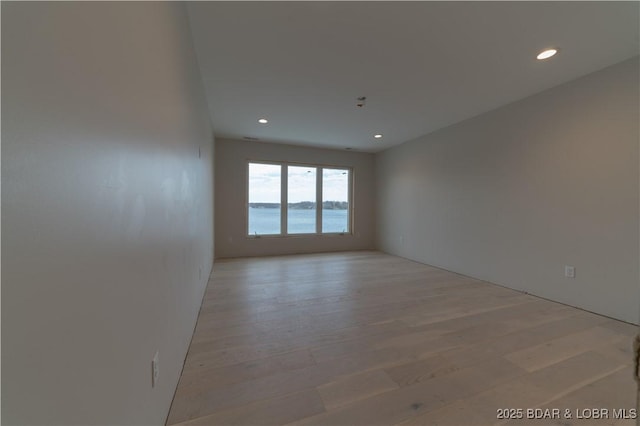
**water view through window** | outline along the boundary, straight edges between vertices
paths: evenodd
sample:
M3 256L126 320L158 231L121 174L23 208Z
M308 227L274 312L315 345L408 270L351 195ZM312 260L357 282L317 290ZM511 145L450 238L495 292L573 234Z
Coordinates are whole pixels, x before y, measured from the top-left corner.
M308 166L249 163L248 235L312 234L319 233L350 233L349 208L350 182L348 169L342 169ZM281 189L283 166L286 175L287 207L284 211L281 207L282 198ZM287 232L281 232L282 214L286 214ZM317 209L319 204L322 205L320 230L317 225L318 214ZM318 184L322 186L321 194L317 193Z

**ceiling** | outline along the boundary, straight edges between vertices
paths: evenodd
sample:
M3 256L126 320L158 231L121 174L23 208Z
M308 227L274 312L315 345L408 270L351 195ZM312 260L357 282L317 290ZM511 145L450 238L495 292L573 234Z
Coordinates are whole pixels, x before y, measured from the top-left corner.
M639 53L639 2L191 2L188 7L194 40L216 136L236 139L257 138L263 141L375 152L420 136L635 56ZM545 61L536 60L537 53L547 47L559 47L559 54ZM366 96L366 105L360 109L355 104L358 96ZM263 117L269 120L267 125L256 122ZM382 139L373 139L375 133L384 134Z

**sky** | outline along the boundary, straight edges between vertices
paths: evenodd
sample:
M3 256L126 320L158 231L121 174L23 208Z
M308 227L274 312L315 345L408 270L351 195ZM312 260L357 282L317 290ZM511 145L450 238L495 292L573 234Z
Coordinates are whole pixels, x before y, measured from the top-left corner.
M280 203L280 189L281 165L249 163L249 202L257 202ZM315 201L315 179L316 167L288 166L288 202L293 203L303 201ZM335 169L323 168L323 201L348 201L348 170Z

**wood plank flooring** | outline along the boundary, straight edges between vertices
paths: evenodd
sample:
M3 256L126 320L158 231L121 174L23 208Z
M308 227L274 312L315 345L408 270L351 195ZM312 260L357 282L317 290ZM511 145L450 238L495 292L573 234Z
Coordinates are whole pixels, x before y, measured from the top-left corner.
M545 408L578 409L588 408L635 409L636 389L632 376L632 342L635 326L379 252L337 253L216 261L167 424L198 425L491 425L496 424L631 425L630 419L497 419L498 408Z

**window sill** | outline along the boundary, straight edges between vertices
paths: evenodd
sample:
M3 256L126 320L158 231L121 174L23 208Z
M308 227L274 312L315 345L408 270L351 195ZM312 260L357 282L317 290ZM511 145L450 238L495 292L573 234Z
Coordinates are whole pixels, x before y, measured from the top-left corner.
M297 239L304 238L318 238L327 237L331 238L340 237L353 236L354 233L348 232L346 233L325 233L319 234L315 233L303 234L281 234L273 235L275 234L265 235L247 235L246 238L250 240L255 239L286 239L293 238Z

